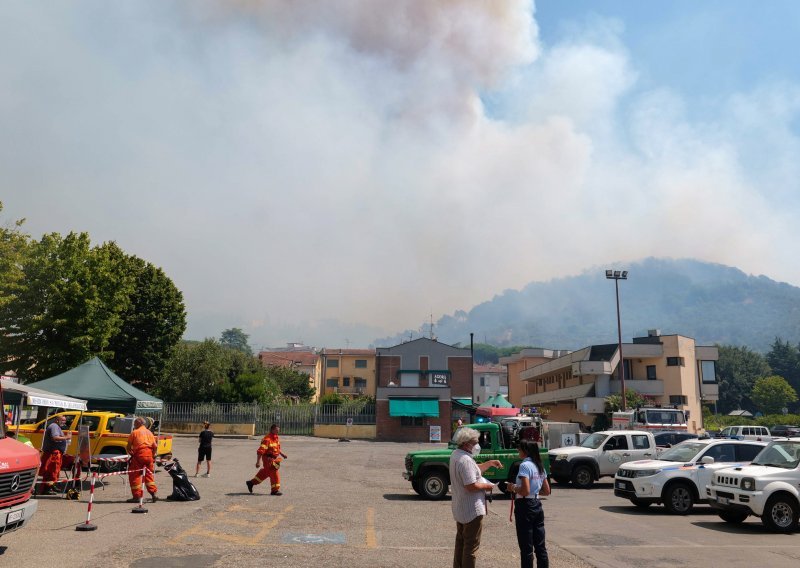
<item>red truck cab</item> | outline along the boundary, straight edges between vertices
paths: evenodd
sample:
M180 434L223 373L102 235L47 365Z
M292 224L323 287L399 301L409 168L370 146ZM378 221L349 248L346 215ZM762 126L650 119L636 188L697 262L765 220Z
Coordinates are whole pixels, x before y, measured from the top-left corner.
M40 463L40 456L37 450L14 439L6 436L4 421L0 419L0 535L16 530L25 526L36 511L38 505L37 500L31 498Z

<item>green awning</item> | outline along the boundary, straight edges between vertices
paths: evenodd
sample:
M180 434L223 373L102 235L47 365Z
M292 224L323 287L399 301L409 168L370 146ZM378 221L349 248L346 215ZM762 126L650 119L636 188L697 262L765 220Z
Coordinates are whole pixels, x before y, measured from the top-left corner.
M389 398L389 415L392 417L439 417L439 400L436 398Z
M454 400L461 404L469 406L473 404L472 398L466 397L467 398L459 397L453 397L453 401Z

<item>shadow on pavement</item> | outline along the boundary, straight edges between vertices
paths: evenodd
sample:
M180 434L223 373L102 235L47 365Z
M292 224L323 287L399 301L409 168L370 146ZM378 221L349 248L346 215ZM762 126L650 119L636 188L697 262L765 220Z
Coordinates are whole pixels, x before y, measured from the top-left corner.
M414 494L384 494L383 497L385 500L394 501L418 501L423 502L426 500L424 498L418 495ZM449 496L442 500L450 500Z
M728 523L721 520L719 522L701 521L691 523L698 527L717 531L722 533L747 535L750 534L760 534L764 535L777 534L770 531L760 523L734 524Z

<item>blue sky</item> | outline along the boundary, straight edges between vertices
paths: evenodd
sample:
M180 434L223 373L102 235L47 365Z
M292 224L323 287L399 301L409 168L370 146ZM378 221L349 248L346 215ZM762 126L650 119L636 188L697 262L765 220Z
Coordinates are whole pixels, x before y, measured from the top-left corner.
M651 2L512 0L502 2L395 0L221 2L216 0L120 3L86 0L47 5L14 0L0 4L0 164L4 221L25 216L30 233L87 231L97 243L109 240L163 268L184 292L189 314L188 338L216 337L223 328L243 327L257 347L295 341L328 346L358 345L476 305L503 291L613 262L619 265L650 256L689 257L726 264L800 285L793 245L800 237L796 216L800 200L800 72L794 61L800 32L800 4L793 2Z

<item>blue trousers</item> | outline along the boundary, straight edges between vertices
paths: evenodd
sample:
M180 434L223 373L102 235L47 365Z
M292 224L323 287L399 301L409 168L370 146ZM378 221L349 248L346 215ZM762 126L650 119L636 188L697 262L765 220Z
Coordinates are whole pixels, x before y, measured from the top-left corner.
M517 538L521 556L521 568L533 568L533 556L535 555L537 568L549 568L549 562L545 542L544 516L541 502L537 499L516 499L514 506L515 510L515 522Z

